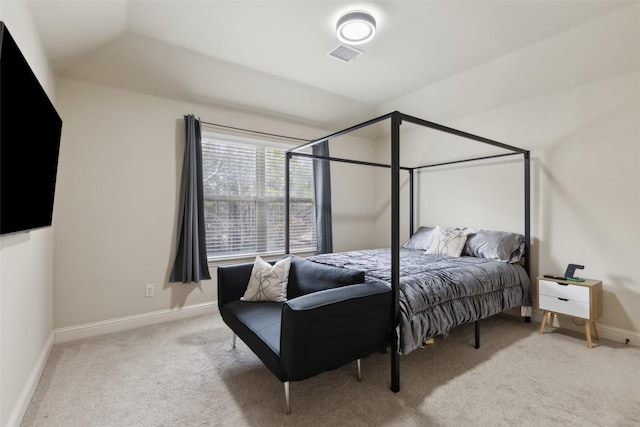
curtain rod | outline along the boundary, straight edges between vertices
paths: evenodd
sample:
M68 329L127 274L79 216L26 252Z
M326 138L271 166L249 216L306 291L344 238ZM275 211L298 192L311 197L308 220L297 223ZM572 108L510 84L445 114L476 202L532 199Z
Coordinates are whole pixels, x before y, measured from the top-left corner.
M300 138L283 135L275 134L264 132L247 129L225 125L214 123L203 121L200 123L212 126L225 128L255 134L268 136L286 139L300 141L307 142L310 140Z

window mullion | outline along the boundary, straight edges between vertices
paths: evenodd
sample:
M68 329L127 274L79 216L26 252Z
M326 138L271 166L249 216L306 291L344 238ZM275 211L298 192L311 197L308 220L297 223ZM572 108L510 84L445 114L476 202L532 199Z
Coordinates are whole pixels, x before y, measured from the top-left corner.
M265 185L266 179L265 175L266 171L265 162L265 151L264 147L256 147L256 185L257 193L256 204L257 226L257 244L258 252L267 252L267 246L268 212L268 207L265 198Z

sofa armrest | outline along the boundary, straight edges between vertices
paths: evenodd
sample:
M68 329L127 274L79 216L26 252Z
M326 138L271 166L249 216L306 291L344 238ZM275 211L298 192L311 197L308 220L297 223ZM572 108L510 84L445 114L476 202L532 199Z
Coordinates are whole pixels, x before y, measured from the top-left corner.
M240 264L221 266L217 267L217 288L218 306L219 308L232 301L239 300L245 293L250 278L254 263L244 263Z
M324 371L337 368L352 361L385 348L389 338L389 329L391 314L391 289L385 284L374 282L366 282L361 284L351 285L320 291L289 300L283 305L280 344L281 363L290 380L302 380Z
M390 292L390 288L386 285L376 282L366 282L361 284L348 285L336 288L322 290L295 298L288 300L285 304L293 311L299 311L315 309L342 302L345 304L367 304L361 299L365 297Z

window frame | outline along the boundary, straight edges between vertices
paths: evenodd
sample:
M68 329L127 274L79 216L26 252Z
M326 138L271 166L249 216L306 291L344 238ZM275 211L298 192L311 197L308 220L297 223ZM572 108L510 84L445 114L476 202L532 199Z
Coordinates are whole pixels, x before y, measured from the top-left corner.
M206 192L203 196L203 202L212 201L224 201L237 200L256 201L257 217L262 216L258 221L261 225L263 231L267 229L267 215L265 207L270 203L280 201L284 203L285 197L284 191L281 197L265 196L266 170L264 166L265 158L265 149L276 149L285 152L296 146L295 144L288 144L271 140L253 138L202 130L202 144L203 148L208 141L229 145L248 145L263 149L258 151L257 162L262 162L262 165L256 164L256 172L262 172L262 176L256 177L257 183L256 196L221 196L207 197ZM290 253L305 256L315 254L317 247L317 235L315 215L315 191L313 165L311 163L311 187L312 193L310 198L290 197L290 203L311 203L313 207L312 234L312 241L309 247L290 249ZM212 255L207 251L207 258L210 263L222 263L226 261L251 260L258 256L268 260L285 255L283 245L282 249L267 251L265 247L263 251L229 254ZM206 174L203 169L203 179ZM207 222L205 213L205 224Z

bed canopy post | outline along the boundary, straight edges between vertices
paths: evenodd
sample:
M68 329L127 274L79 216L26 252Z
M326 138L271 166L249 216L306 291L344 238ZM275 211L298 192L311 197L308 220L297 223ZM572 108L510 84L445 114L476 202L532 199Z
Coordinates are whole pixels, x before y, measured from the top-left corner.
M413 234L414 226L414 172L413 168L408 170L409 174L409 234L410 238Z
M391 281L392 288L391 349L391 391L398 392L400 388L399 381L398 327L399 323L399 281L400 259L400 245L399 241L400 229L400 222L399 211L400 199L399 195L400 189L400 181L399 177L400 165L400 127L402 120L400 113L394 112L391 117L391 189L392 193L391 208Z
M290 250L290 163L292 156L291 152L287 151L285 157L285 181L284 185L285 199L285 225L284 232L285 254L289 254Z
M529 151L465 132L394 111L319 139L311 141L286 151L285 172L285 254L290 252L290 162L293 155L330 161L336 161L354 164L389 168L391 172L391 288L392 303L389 312L391 326L389 333L391 352L390 356L391 374L391 390L397 393L400 389L400 299L400 170L407 170L409 174L409 232L413 236L414 222L414 172L424 168L456 164L522 154L524 155L524 166L525 252L524 267L529 277L531 276L530 245L530 155ZM510 153L485 156L425 165L417 167L404 167L400 165L400 126L404 121L507 150ZM368 126L390 118L391 142L391 163L386 164L302 153L299 151L317 144Z
M524 226L525 248L525 269L530 278L531 275L530 266L530 259L531 255L530 246L530 230L531 226L530 221L530 152L526 151L524 154L524 196L525 222Z

